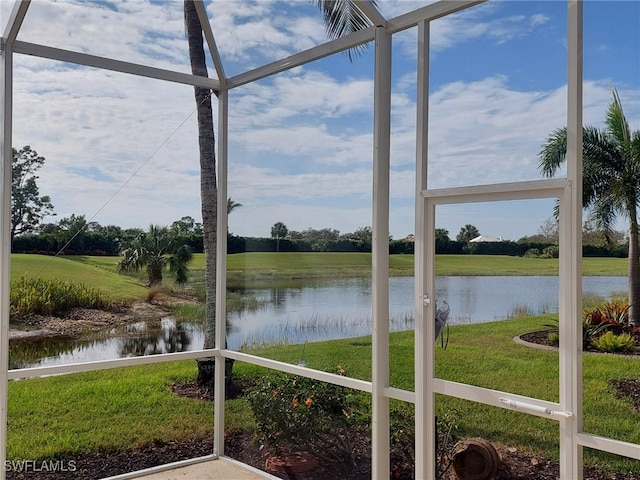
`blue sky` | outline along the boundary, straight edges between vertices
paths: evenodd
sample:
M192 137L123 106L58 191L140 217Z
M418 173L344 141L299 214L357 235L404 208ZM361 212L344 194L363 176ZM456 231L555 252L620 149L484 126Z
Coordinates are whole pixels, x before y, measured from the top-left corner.
M58 218L83 214L103 225L146 228L150 223L167 224L187 214L200 220L197 142L193 94L190 87L16 55L13 146L30 145L47 159L39 180L41 192L51 196ZM230 216L230 231L242 235L269 236L272 224L283 221L290 230L330 227L346 233L371 224L373 52L371 48L352 63L343 53L230 91L229 194L243 205ZM430 95L430 188L539 179L537 151L551 131L566 124L566 4L562 1L493 1L433 22ZM189 68L181 1L32 1L19 39L188 73ZM326 39L318 10L306 0L288 2L217 0L205 2L227 75L231 76L319 44ZM584 122L601 127L614 86L618 89L631 129L640 130L640 1L585 1ZM415 106L416 30L411 29L394 36L390 234L400 239L414 231ZM452 238L469 222L483 233L515 240L534 233L552 213L553 200L438 207L437 226L448 230ZM430 2L380 0L381 12L389 19ZM5 23L12 1L0 0L0 16ZM126 183L112 201L106 203Z

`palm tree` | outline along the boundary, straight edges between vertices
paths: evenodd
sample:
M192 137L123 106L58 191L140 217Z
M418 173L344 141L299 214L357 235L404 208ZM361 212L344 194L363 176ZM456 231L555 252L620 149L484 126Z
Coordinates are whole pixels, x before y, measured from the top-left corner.
M288 229L285 224L281 222L277 222L272 226L271 231L271 237L276 239L277 247L276 251L279 252L279 241L281 238L285 238L288 233Z
M128 271L139 271L146 267L148 278L148 286L156 286L162 283L164 269L168 266L177 283L181 284L187 282L188 272L187 266L192 257L192 251L185 245L177 231L169 228L151 225L148 232L143 232L134 238L128 246L121 251L121 257L118 263L118 271L122 273Z
M201 207L203 223L203 241L205 257L205 322L204 349L214 348L215 336L216 286L217 216L217 186L214 127L211 95L218 93L209 89L195 86L194 90L197 109L197 118L200 161ZM185 0L184 5L185 26L189 48L189 55L192 73L199 76L208 77L204 47L202 29L194 1L190 0ZM213 358L198 359L198 384L203 385L211 385L213 381Z
M618 93L614 88L612 101L609 106L604 129L600 130L594 127L588 126L583 128L583 207L589 208L591 218L599 228L609 233L617 216L627 217L629 223L629 251L628 262L630 322L636 326L640 326L640 266L639 233L637 207L640 200L640 131L631 132L623 111ZM566 159L567 141L567 131L565 127L553 132L543 146L539 155L541 172L548 177L552 177Z
M211 94L218 93L202 87L194 87L197 110L201 176L201 194L204 240L205 262L205 332L204 349L214 348L215 325L216 271L217 190L214 128L211 101ZM367 27L372 24L353 0L316 0L318 7L322 10L329 37L336 38ZM199 76L208 77L201 24L196 9L194 0L184 0L185 27L189 46L189 55L192 73ZM213 362L209 359L198 360L198 382L202 385L210 385L213 378Z
M241 203L234 201L230 196L227 201L227 214L229 214L235 209L243 206Z

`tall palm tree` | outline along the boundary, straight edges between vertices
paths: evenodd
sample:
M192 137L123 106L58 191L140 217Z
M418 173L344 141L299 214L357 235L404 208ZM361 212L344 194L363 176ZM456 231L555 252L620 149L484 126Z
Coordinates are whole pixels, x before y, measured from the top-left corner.
M136 236L121 252L118 267L118 272L133 271L139 271L146 267L149 286L156 286L162 283L164 269L168 266L177 283L181 284L187 282L188 270L187 266L192 257L192 253L177 231L169 228L151 225L148 232L143 232Z
M201 177L201 195L204 237L206 298L205 308L206 314L204 348L213 348L215 331L216 265L217 199L217 189L214 127L211 100L211 94L218 93L202 87L194 87L195 98L197 107ZM336 38L371 25L370 21L353 0L316 0L317 5L322 11L329 38ZM203 40L202 28L196 10L194 0L184 0L185 25L189 47L189 55L192 73L199 76L208 76ZM209 359L198 360L198 383L210 385L213 378L213 362Z
M637 209L640 198L640 131L631 132L623 111L618 92L614 89L612 93L613 98L608 110L604 129L600 130L594 127L588 126L583 128L583 207L589 208L592 219L598 227L609 233L617 216L627 217L629 223L629 251L628 262L630 321L636 326L640 326L640 266L639 231ZM566 159L567 141L567 131L565 127L553 132L543 146L539 155L541 172L548 177L552 177Z
M203 240L205 259L205 332L203 349L214 348L215 334L216 287L217 215L217 186L214 127L211 95L218 93L209 89L195 86L194 90L197 112L197 119L200 163L201 205L203 224ZM202 29L195 5L194 0L185 0L184 5L185 26L189 48L189 54L192 73L199 76L208 77L203 39ZM213 358L198 359L198 384L203 385L211 385L213 380Z

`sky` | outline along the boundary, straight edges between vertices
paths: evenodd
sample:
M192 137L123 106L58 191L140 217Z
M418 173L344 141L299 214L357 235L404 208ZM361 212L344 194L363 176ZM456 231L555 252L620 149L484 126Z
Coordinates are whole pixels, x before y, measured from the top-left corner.
M58 216L44 218L47 223L75 214L104 225L147 228L151 224L168 225L186 215L201 221L195 103L191 87L15 54L13 147L29 145L47 159L37 179L41 194L50 196ZM242 205L229 216L229 230L240 236L270 236L271 226L280 221L291 230L331 228L347 233L372 224L373 80L373 47L352 61L343 53L231 90L229 112L229 195ZM429 188L438 188L540 179L538 153L549 134L566 124L567 3L553 1L491 1L431 23L429 150ZM186 73L190 72L181 1L149 1L33 0L17 39ZM278 1L204 0L227 77L323 43L326 38L319 11L309 0ZM640 1L590 1L584 3L584 124L602 127L613 88L617 88L632 131L640 128ZM414 232L417 30L413 28L393 36L390 234L397 240ZM454 238L465 224L475 225L482 234L513 240L535 233L553 213L553 199L437 207L436 224ZM389 19L431 2L379 0L379 10ZM0 20L3 30L13 2L0 0Z

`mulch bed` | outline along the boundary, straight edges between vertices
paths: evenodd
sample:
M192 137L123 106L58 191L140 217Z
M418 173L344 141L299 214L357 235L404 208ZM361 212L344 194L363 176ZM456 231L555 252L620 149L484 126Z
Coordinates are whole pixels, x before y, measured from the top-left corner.
M156 443L133 450L73 456L75 471L58 472L36 471L25 472L7 471L7 480L96 480L106 477L205 455L212 454L212 438L199 438L167 443ZM371 439L367 432L357 431L353 435L356 464L319 459L319 466L312 471L292 474L272 473L276 477L288 480L369 480L371 476ZM557 480L559 476L559 465L557 461L534 456L509 446L495 445L501 460L496 480ZM253 433L249 431L235 431L227 434L225 440L225 455L257 468L264 470L268 452L253 441ZM412 480L412 466L406 457L407 446L394 444L390 453L392 470L390 480ZM640 412L640 379L610 381L611 389L617 396L628 400ZM195 383L176 384L171 388L175 394L205 401L213 401L213 392L208 389L201 389ZM614 474L588 467L584 471L584 480L639 480L638 476L620 473ZM251 382L243 379L234 379L227 389L227 398L236 398L243 395L246 389L252 386ZM536 332L521 336L522 340L548 346L548 332ZM456 480L455 474L451 467L443 476L443 480Z

